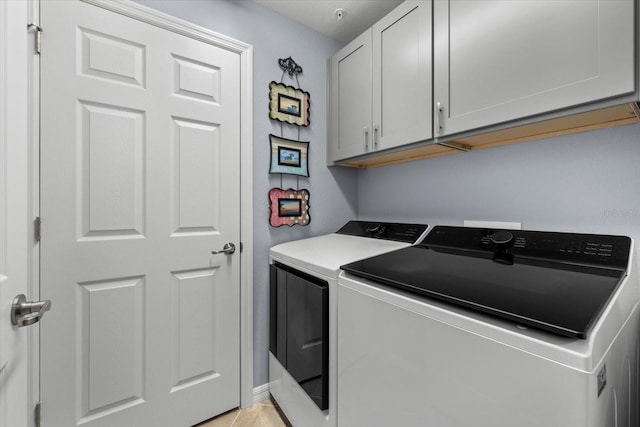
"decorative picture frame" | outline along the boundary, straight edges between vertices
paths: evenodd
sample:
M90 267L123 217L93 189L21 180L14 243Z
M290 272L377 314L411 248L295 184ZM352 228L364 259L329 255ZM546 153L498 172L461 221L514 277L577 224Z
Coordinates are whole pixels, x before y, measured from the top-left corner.
M310 101L310 95L309 93L296 88L272 81L269 85L269 118L300 126L310 126L310 115L309 111Z
M296 225L306 226L310 223L309 204L309 200L310 194L308 190L304 189L299 190L289 189L285 190L278 188L273 188L269 191L270 209L270 218L269 222L272 227L278 227L285 225L291 226Z
M309 177L308 164L308 150L309 142L304 142L287 139L271 134L269 135L271 156L269 173L277 173L297 175Z

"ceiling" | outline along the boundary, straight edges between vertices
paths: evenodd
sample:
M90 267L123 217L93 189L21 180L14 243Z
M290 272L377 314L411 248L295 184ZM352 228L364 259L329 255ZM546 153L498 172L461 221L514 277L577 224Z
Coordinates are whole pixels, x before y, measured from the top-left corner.
M254 1L334 39L346 44L359 35L403 1L404 0L256 0ZM343 19L338 20L335 9L344 9Z

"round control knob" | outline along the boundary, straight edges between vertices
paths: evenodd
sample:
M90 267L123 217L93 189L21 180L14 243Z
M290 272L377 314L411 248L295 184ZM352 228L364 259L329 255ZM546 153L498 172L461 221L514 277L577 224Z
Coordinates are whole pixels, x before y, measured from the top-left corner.
M491 242L497 247L504 247L511 243L513 239L513 234L510 232L502 230L503 231L498 231L492 234L490 237Z
M382 224L377 224L374 226L367 227L365 231L370 234L379 233L380 229L382 226Z

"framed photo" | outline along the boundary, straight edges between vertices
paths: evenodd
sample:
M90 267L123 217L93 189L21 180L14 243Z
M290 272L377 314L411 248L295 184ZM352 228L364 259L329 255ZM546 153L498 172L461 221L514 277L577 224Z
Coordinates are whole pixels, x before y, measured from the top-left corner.
M279 173L297 175L309 177L308 166L308 150L309 142L303 142L286 139L272 134L269 135L271 150L271 156L269 173Z
M288 148L280 146L278 148L278 165L285 166L289 166L300 167L301 163L301 150L292 148Z
M309 114L310 94L299 89L272 81L269 86L269 118L300 126L309 126L310 122Z
M269 191L270 209L270 225L274 227L279 227L283 225L291 226L296 225L306 226L310 223L309 206L309 191L305 189L299 190L274 188Z
M292 199L286 198L278 198L278 217L297 217L301 216L302 212L302 200L297 198Z
M301 117L301 99L295 98L279 93L278 96L278 101L277 108L279 113L288 114L297 117Z

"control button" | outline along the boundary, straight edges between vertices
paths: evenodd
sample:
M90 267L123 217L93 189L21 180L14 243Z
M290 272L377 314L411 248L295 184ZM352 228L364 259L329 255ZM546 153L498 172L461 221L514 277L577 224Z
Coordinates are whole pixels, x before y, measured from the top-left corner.
M377 225L369 227L366 228L366 232L369 233L377 233L382 226L381 224L377 224Z
M523 249L527 247L527 242L526 238L522 237L516 237L514 241L514 247L518 248Z
M497 247L503 247L507 245L512 242L513 238L513 234L510 232L502 230L494 233L490 236L491 242Z

